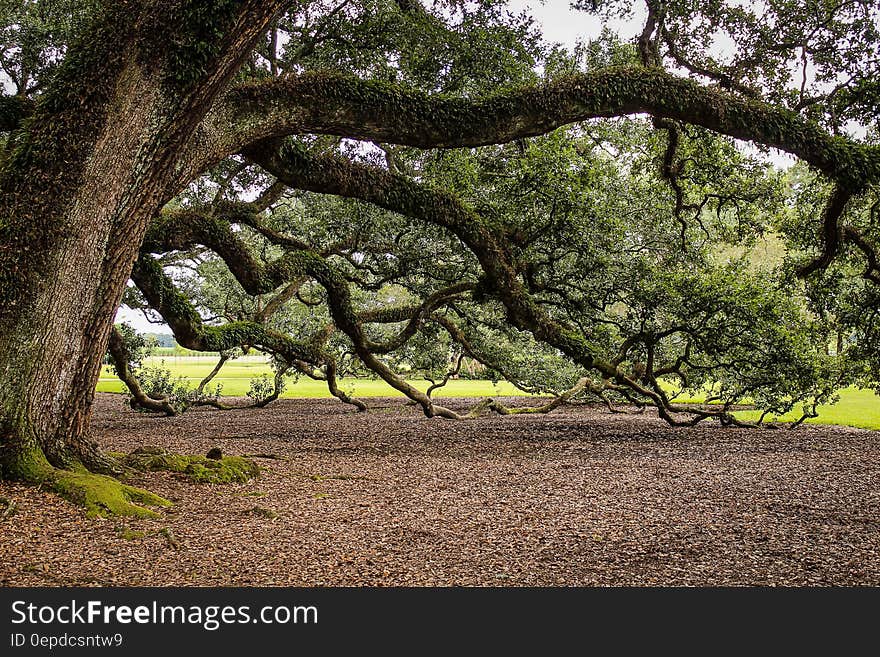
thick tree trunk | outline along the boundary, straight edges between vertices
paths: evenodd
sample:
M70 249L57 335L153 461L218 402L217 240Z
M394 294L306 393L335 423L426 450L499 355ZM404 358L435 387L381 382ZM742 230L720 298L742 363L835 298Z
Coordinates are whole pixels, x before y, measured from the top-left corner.
M107 465L87 438L89 412L113 318L147 221L165 197L171 168L160 157L162 145L157 143L156 122L162 100L159 84L147 78L134 63L121 70L102 128L83 162L71 162L71 175L57 177L55 199L39 188L41 206L53 209L52 226L35 232L38 253L18 255L25 275L13 295L17 312L3 317L0 354L0 476L31 480L45 459L54 466L68 467L77 461L92 469L106 469ZM4 204L11 224L27 222L27 203L18 198Z
M92 470L106 470L111 464L87 438L90 408L114 316L149 220L184 181L176 169L183 146L280 6L280 0L244 0L224 5L224 12L189 15L187 5L119 5L108 2L87 35L68 53L49 90L38 103L25 132L14 139L0 170L0 478L39 480L50 466L69 468L81 464ZM217 37L211 60L194 64L192 71L146 42L165 38L154 29L159 24L174 32L169 47L202 42L206 33Z

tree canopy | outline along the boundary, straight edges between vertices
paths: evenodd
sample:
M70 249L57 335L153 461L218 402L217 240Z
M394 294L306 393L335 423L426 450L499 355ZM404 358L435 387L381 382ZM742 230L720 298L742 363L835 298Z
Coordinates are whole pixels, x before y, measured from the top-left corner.
M336 381L342 372L370 372L410 397L428 416L461 417L405 381L416 371L440 382L459 373L464 358L554 402L526 410L547 411L576 397L653 406L670 423L739 422L730 411L748 399L770 417L798 407L808 417L842 385L878 385L880 328L876 245L880 228L880 12L873 1L760 2L670 0L573 2L586 21L639 14L644 28L631 40L610 30L571 49L547 41L533 19L497 0L369 0L116 3L15 0L3 4L1 66L8 91L0 100L5 214L0 219L0 287L8 336L32 297L43 295L51 256L23 255L32 246L67 239L64 217L84 215L77 230L104 245L79 275L101 283L88 320L73 316L65 326L92 326L100 354L127 277L124 302L169 325L180 345L229 357L243 349L266 352L276 363L277 380L257 401L271 401L290 372L325 380L334 395L363 409ZM138 392L137 370L117 329L110 349L138 404L153 411L179 412L166 396ZM771 148L793 155L798 162L783 172L767 163ZM89 212L85 199L117 192L104 215ZM676 397L708 393L716 405L680 405ZM95 381L97 360L82 355L82 371ZM492 400L471 411L517 412ZM212 402L202 391L187 402Z

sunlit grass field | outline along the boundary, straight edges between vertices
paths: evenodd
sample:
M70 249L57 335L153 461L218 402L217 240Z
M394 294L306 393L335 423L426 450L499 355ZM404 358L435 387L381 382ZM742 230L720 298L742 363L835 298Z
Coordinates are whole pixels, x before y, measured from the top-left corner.
M837 404L819 407L819 417L814 419L807 419L811 423L841 425L880 430L880 396L876 395L873 390L869 390L854 388L847 388L839 392L840 400ZM737 414L744 420L757 420L760 414L756 411L746 411ZM781 421L795 421L802 413L798 411L784 416Z
M219 374L212 380L210 385L222 384L222 396L243 396L247 394L251 379L265 374L272 375L272 370L266 361L259 357L247 357L227 362ZM165 356L155 356L145 360L144 366L162 366L170 370L174 377L180 377L195 386L212 370L217 361L216 357L190 356L181 357ZM433 397L476 397L522 395L513 385L503 381L496 384L487 380L459 380L451 380L446 386L434 392ZM404 396L380 380L345 378L339 381L340 389L360 397ZM300 376L296 382L289 378L282 398L318 398L331 397L325 383ZM102 372L97 388L99 392L124 392L124 385L106 366ZM424 391L431 385L428 381L413 380L409 382Z
M807 420L811 423L833 424L880 430L880 398L871 390L848 388L840 392L840 401L837 405L819 407L819 418ZM228 362L212 382L222 384L222 395L227 396L245 396L250 386L250 379L272 373L268 363L260 357L247 357ZM454 380L434 393L434 397L473 397L523 395L515 387L506 382L495 383L485 380ZM178 356L154 356L146 360L145 365L162 365L194 385L210 372L217 360L212 356ZM340 384L341 389L360 397L403 396L381 380L359 379L341 379ZM298 381L289 380L283 398L319 398L330 397L326 384L300 376ZM105 367L96 390L102 392L122 392L125 386ZM745 420L756 420L759 414L752 411L743 411L737 415ZM409 382L424 391L430 385L427 381L415 380ZM783 421L794 421L801 414L796 412L782 418Z

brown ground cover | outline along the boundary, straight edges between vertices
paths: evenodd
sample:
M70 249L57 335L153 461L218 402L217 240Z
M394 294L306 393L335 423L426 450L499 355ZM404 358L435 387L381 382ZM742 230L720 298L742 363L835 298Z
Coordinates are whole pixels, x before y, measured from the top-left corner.
M265 471L247 484L195 485L167 472L141 474L133 481L176 502L156 520L87 519L82 511L46 491L0 482L0 495L14 502L18 512L0 520L0 585L289 585L880 585L880 433L846 428L810 426L791 431L668 427L653 415L611 415L599 408L571 407L546 416L490 416L462 423L426 418L397 400L371 400L372 412L361 415L332 400L282 400L262 410L220 412L206 408L172 419L138 416L117 396L99 395L93 421L96 437L107 450L128 451L147 444L199 455L218 445L227 454L265 455L255 459Z

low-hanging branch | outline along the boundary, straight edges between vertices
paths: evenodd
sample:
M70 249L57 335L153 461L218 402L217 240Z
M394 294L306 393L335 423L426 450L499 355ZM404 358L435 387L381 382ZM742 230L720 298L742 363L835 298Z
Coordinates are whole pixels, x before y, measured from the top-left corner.
M535 301L521 279L520 265L512 254L505 232L454 196L393 173L330 156L314 156L299 148L267 143L245 154L290 187L361 199L412 218L444 228L458 237L475 255L484 272L477 287L480 294L496 298L506 307L508 320L519 329L530 331L536 338L568 355L575 363L599 373L604 384L594 392L602 398L606 389L613 389L629 399L633 395L657 407L661 417L671 424L693 424L708 418L716 418L726 425L742 424L730 414L729 403L715 408L674 405L657 378L662 374L679 374L684 360L657 368L649 351L647 371L636 377L620 367L627 353L610 361L603 360L578 330L551 316L541 304ZM158 251L206 246L219 255L245 290L252 295L268 293L293 280L313 279L327 291L327 302L334 325L348 336L360 361L388 383L421 406L426 415L459 418L458 414L434 404L429 395L419 392L377 357L402 347L417 330L421 322L439 306L474 288L474 284L463 283L430 295L421 305L403 312L396 308L357 312L353 306L349 279L323 255L279 234L264 235L274 244L283 245L284 254L266 264L258 261L231 226L235 223L261 227L262 219L248 203L215 206L213 214L190 209L166 213L149 232L145 244ZM382 344L373 343L362 328L369 321L407 322L399 334ZM688 414L689 420L677 420L678 414ZM312 341L311 347L317 354L322 350Z
M189 405L194 406L211 406L220 410L229 410L232 408L214 399L204 395L206 388L210 383L220 372L225 364L233 355L231 351L221 351L218 360L214 367L199 383L193 392L191 401L189 401Z
M540 391L536 388L530 387L521 381L510 371L504 365L489 357L476 348L461 328L447 316L436 313L430 317L431 321L442 327L454 342L461 347L462 353L489 369L495 371L504 379L526 394L534 394Z
M248 203L226 203L217 211L210 213L191 209L165 212L149 229L141 251L159 253L170 250L185 250L200 246L207 247L220 256L235 278L248 294L255 296L272 292L281 286L286 286L278 300L282 303L291 297L306 279L310 263L323 255L313 251L305 244L274 232L270 241L290 251L265 265L256 260L247 246L232 229L233 222L262 227L262 222ZM399 334L382 344L373 343L365 337L364 344L373 354L385 354L400 348L417 330L423 319L443 304L475 288L475 283L460 282L432 293L417 307L395 307L359 312L356 317L360 323L373 323L408 322ZM341 274L334 273L333 278L342 285Z
M141 408L148 411L163 413L168 416L178 416L178 411L167 398L155 399L144 392L137 377L130 367L131 355L125 343L124 337L115 325L111 330L108 343L108 351L112 359L117 376L123 381L131 395L131 405L135 408Z
M520 277L521 273L503 235L472 208L450 193L384 170L328 155L315 156L296 146L281 146L271 141L247 150L245 155L283 182L294 188L363 200L413 219L447 229L474 253L482 268L481 291L499 300L505 306L508 321L519 329L529 331L539 340L560 350L585 369L598 371L602 377L630 390L656 406L661 417L672 425L692 424L713 416L726 423L738 423L725 409L695 409L673 405L659 386L644 386L612 362L601 358L596 347L590 344L579 331L550 316L532 297ZM681 412L693 418L683 422L674 417Z
M192 350L219 352L247 345L278 355L286 361L301 360L309 362L320 362L322 356L310 344L297 342L289 336L272 330L256 322L240 321L217 326L205 326L198 312L184 295L179 292L154 258L143 253L136 262L131 277L151 307L159 313L168 324L179 344Z
M454 359L453 367L447 369L442 379L438 381L428 377L425 378L432 384L427 389L425 394L430 398L436 390L443 388L447 385L451 378L458 376L460 372L465 355L461 351Z
M556 396L546 403L539 406L509 407L495 399L486 399L471 411L471 416L477 416L485 410L490 410L502 415L533 414L547 414L567 404L574 397L588 389L592 391L591 382L588 377L581 377L571 388Z
M517 407L509 408L496 399L484 400L471 410L468 417L476 417L488 409L503 415L529 413L549 413L569 403L582 392L587 391L599 398L612 413L619 412L606 395L606 391L615 391L633 404L643 409L644 403L632 397L629 390L624 386L616 385L607 378L600 383L596 383L584 376L569 389L557 394L547 403L537 407ZM486 367L494 370L520 390L529 394L536 394L536 390L530 389L498 362L486 356L476 349L460 327L448 317L435 313L430 319L446 330L452 340L462 348L462 355L466 355ZM460 358L455 373L460 369L461 361Z
M207 246L221 257L235 278L249 294L255 295L271 291L288 281L307 276L314 279L327 290L329 310L336 326L349 337L361 362L390 385L418 403L428 417L439 416L457 420L457 413L434 403L430 398L399 376L373 353L372 349L381 350L382 345L376 345L367 338L352 302L348 281L317 252L305 249L291 250L265 266L259 263L231 228L230 222L242 213L251 214L251 210L245 203L238 207L228 206L226 216L204 214L191 210L166 213L148 232L143 249L162 250L188 248L196 244ZM243 338L237 344L249 344L282 356L286 362L301 361L320 363L325 360L314 341L305 346L253 322L240 322L218 327L204 327L196 310L174 287L157 262L148 255L141 255L132 273L132 279L141 290L150 305L165 317L175 334L186 337L180 344L195 349L217 351L206 346L215 346L222 335L232 342L240 333ZM431 311L446 298L468 289L468 285L460 285L429 299L428 305L419 314ZM332 392L343 401L350 400L335 384L335 375L327 378Z
M275 355L288 366L283 368L282 377L291 365L304 372L310 367L323 364L326 371L325 380L331 393L345 403L353 405L360 411L367 409L365 404L341 391L335 381L335 363L320 347L320 340L300 343L285 335L269 329L259 322L235 322L219 326L204 326L198 312L186 298L176 290L172 281L162 270L161 266L148 254L141 254L132 272L132 279L151 307L159 313L171 328L178 343L193 350L222 352L226 350L247 345ZM276 370L273 393L263 404L263 399L255 405L262 407L278 398L281 392L281 381Z

